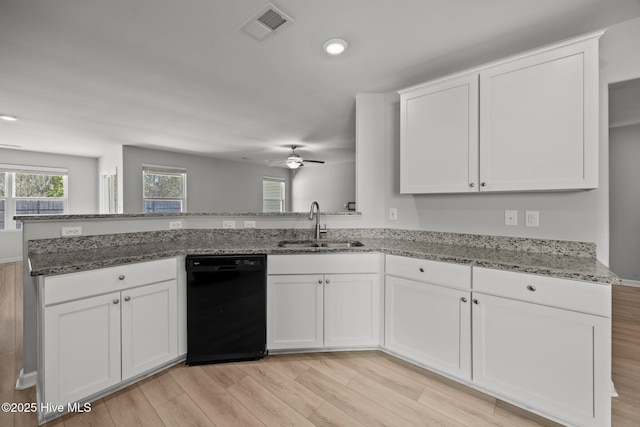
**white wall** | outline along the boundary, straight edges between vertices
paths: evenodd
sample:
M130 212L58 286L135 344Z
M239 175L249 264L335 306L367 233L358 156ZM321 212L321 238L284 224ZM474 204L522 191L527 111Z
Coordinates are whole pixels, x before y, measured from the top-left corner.
M45 153L0 148L0 162L9 164L64 168L68 169L68 212L72 214L85 214L98 213L98 161L94 158L60 155ZM6 230L8 231L0 231L0 262L14 261L22 259L22 238L21 231Z
M611 129L609 135L610 161L611 168L610 175L610 222L611 244L611 269L622 278L640 282L640 176L637 171L640 164L640 124L630 126L621 127Z
M292 211L308 211L312 202L317 201L322 211L329 212L337 212L346 210L344 205L348 202L355 202L355 162L343 162L343 163L319 165L300 168L293 171L291 186Z
M124 213L142 212L142 164L149 164L187 168L187 212L262 212L262 180L263 176L279 177L285 179L287 187L290 187L290 173L288 169L256 165L249 163L212 158L130 146L123 146L123 185Z

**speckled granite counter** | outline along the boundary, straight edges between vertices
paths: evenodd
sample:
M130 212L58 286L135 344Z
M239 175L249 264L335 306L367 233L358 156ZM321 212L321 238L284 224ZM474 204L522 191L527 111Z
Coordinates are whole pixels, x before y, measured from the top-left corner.
M370 229L352 229L332 230L327 240L360 240L365 246L338 249L326 248L282 248L278 246L278 241L309 238L309 230L285 230L271 229L246 231L200 230L180 230L168 232L153 232L36 240L29 242L29 258L32 275L52 275L100 268L190 254L271 254L375 252L512 271L601 283L619 283L620 279L595 258L595 245L590 243L547 240L401 230Z

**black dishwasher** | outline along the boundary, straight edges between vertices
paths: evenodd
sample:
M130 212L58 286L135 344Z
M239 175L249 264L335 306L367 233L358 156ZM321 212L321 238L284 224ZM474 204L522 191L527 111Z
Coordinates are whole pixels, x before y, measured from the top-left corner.
M190 365L259 359L264 357L266 352L266 255L188 255L186 259L187 281L187 356L186 363Z

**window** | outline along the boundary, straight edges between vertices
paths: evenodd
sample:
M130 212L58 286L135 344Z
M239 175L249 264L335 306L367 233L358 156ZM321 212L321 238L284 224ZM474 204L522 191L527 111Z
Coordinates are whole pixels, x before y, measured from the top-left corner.
M67 169L60 169L44 168L31 166L0 165L0 229L21 229L21 223L13 220L13 215L43 215L64 214L67 210Z
M167 166L143 165L143 210L147 213L159 213L186 212L186 169Z
M285 212L285 180L280 178L264 177L263 180L263 212Z

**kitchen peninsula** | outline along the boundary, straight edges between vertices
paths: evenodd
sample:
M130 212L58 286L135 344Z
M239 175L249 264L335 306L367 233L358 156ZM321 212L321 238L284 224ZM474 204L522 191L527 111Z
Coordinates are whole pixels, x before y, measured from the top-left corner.
M325 242L359 241L363 246L341 247L281 247L281 241L314 241L311 228L227 229L214 228L140 231L75 237L35 239L26 242L31 275L37 283L37 313L46 318L47 311L103 295L107 304L129 297L128 290L142 290L157 283L172 289L175 312L175 335L166 336L176 347L157 363L124 376L125 352L122 348L122 375L97 390L74 396L74 400L95 399L183 360L185 352L185 298L184 257L189 254L266 254L268 261L268 348L272 353L283 352L367 349L379 349L557 421L586 425L608 425L610 417L610 349L611 285L620 282L596 257L593 243L377 228L329 228ZM335 307L350 307L360 320L355 333L339 321L346 313L335 313ZM39 322L45 339L38 342L39 366L47 366L47 323ZM80 296L46 298L57 286L68 287L71 282ZM26 226L39 222L67 220L103 221L110 218L22 218ZM321 311L291 312L285 308L311 301ZM86 285L102 282L114 284L86 294ZM38 372L39 392L47 389L47 382ZM296 301L305 285L309 291L304 300ZM306 329L287 330L292 325L309 325ZM334 290L350 287L350 291L341 293ZM551 355L551 360L542 361L541 355Z

